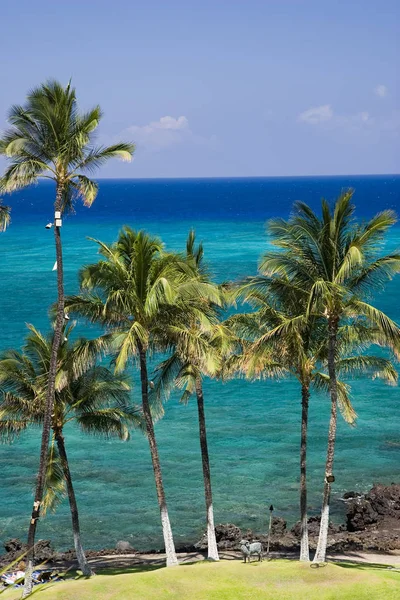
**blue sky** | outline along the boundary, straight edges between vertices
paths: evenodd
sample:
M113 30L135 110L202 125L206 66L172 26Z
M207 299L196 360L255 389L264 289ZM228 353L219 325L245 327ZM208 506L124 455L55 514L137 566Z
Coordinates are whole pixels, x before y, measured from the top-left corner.
M0 127L4 129L9 105L22 102L28 89L52 76L66 82L72 77L82 109L97 103L105 110L98 141L106 143L121 139L137 141L136 159L130 164L114 162L98 173L103 177L155 177L244 176L398 173L400 161L400 3L396 0L185 0L80 0L56 1L4 0L0 3L2 75L0 102Z

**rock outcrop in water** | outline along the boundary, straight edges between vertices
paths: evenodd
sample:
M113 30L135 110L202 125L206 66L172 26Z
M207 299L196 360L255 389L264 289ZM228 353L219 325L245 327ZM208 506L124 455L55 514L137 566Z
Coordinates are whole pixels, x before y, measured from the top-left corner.
M287 532L287 524L285 520L281 517L277 517L275 515L272 519L271 530L271 535L276 536L284 536Z
M320 523L320 516L313 516L308 519L308 532L311 537L319 535ZM336 525L329 521L328 535L333 535L345 530L345 525ZM299 520L290 530L295 537L300 539L301 533L301 523Z
M9 564L19 559L24 560L24 555L28 549L27 545L17 538L12 538L4 542L4 548L7 553L0 557L0 564ZM56 554L49 540L37 540L35 547L35 557L37 562L42 562L53 559Z
M118 541L115 547L115 548L117 551L128 552L135 552L134 548L133 548L129 542L120 540L122 541Z
M379 485L375 485L368 493L351 499L347 507L346 515L347 521L347 530L355 532L358 531L364 531L372 527L385 524L390 525L394 520L394 526L398 521L400 524L400 485L393 484L389 486Z
M215 528L216 539L217 543L219 549L228 549L235 548L238 544L238 542L242 539L244 534L240 528L233 524L218 524ZM203 551L207 550L207 533L205 533L199 541L194 545L194 549L197 550Z

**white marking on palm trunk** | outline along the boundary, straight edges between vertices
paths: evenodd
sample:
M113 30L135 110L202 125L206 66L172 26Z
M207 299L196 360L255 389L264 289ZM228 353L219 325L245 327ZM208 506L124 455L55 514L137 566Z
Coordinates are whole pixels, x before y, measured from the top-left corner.
M88 562L83 549L80 539L80 535L76 532L73 533L74 541L74 545L77 559L80 570L81 569L84 576L87 577L94 575Z
M313 563L325 562L326 558L327 539L328 535L329 519L329 504L325 502L321 512L321 518L320 529L317 547Z
M208 559L218 561L219 557L216 539L215 534L214 519L213 510L213 506L211 503L207 511L207 528L208 550Z
M160 510L163 533L166 555L166 563L167 567L179 565L176 554L168 512L166 506L162 506Z
M32 592L33 584L32 578L33 566L33 562L32 560L28 560L25 570L25 575L24 586L22 594L22 598L28 597Z
M309 554L308 528L307 520L307 516L306 515L302 524L301 540L300 557L300 561L305 562L309 562L310 559Z

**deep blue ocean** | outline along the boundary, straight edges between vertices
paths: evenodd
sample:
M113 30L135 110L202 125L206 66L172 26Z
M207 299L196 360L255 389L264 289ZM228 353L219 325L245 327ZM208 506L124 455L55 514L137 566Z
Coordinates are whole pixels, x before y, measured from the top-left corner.
M400 211L400 176L135 180L100 180L100 195L91 209L76 206L76 214L64 219L63 234L66 293L76 293L78 267L96 260L96 246L88 236L109 242L115 239L123 223L161 236L169 250L183 250L188 230L194 226L199 240L204 242L205 256L217 280L236 279L256 272L258 259L268 246L264 221L273 216L288 216L293 202L301 199L316 208L322 196L332 201L345 188L354 187L358 218L364 219L387 207ZM293 524L298 514L298 458L300 427L300 389L295 380L271 381L250 383L240 380L227 383L205 382L205 394L216 522L230 522L259 531L266 530L269 504L274 504L277 513ZM84 544L89 548L110 547L119 539L129 540L137 548L157 548L163 543L147 440L138 432L126 443L90 437L72 427L66 431L66 444L79 504ZM49 330L48 309L56 295L54 236L43 226L52 219L54 190L51 184L44 183L4 198L12 207L12 226L0 236L0 349L22 346L27 322L45 331ZM335 520L343 520L343 504L339 499L344 490L366 490L376 481L387 483L400 480L400 389L386 386L382 382L363 379L352 382L352 398L359 417L355 429L339 422L335 466L335 480L332 509ZM156 425L166 494L176 543L195 541L203 530L205 514L195 400L183 407L174 396L166 406L165 418ZM32 429L11 446L0 446L0 539L26 535L39 450L39 432ZM310 514L317 514L320 508L329 413L328 397L314 394L311 398L308 465ZM40 522L39 537L52 539L57 548L73 547L68 504L65 500L55 515L50 514ZM400 323L400 275L376 299L378 306ZM395 226L387 238L386 251L400 247L400 227ZM90 332L83 322L77 325L78 334ZM139 386L135 386L132 395L140 402Z

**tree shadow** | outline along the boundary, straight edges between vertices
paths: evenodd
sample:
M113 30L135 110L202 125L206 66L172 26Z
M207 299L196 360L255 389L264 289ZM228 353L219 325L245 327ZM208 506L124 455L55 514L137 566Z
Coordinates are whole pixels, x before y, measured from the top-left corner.
M165 564L138 564L136 565L127 566L105 567L100 567L96 568L94 565L90 565L94 568L96 576L100 576L104 575L108 576L126 574L133 574L156 571L165 568Z
M179 563L179 567L184 567L197 565L210 564L218 564L222 561L217 561L210 559L205 558L202 560L194 560L185 562L181 562Z
M371 563L357 562L350 560L352 559L346 560L341 559L340 561L332 561L335 565L345 569L362 570L380 570L385 571L389 570L394 569L393 565L388 564L376 563Z

